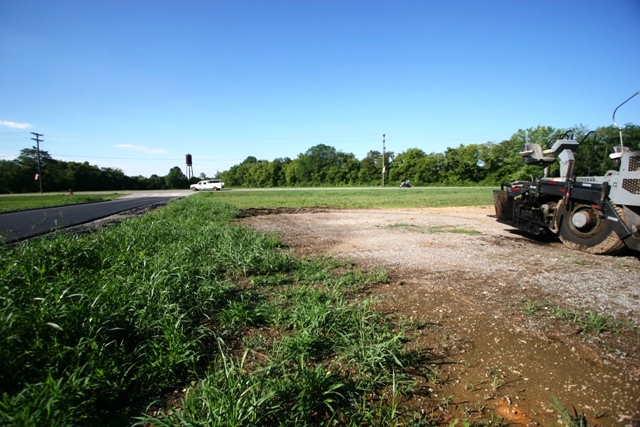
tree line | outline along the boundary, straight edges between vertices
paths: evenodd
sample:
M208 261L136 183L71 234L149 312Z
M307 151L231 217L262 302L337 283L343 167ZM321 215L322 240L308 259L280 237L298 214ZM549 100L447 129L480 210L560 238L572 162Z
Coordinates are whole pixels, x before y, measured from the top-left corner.
M601 127L592 132L581 125L566 129L543 126L517 131L507 141L462 145L456 148L448 148L442 153L427 153L419 148L411 148L399 153L385 152L384 159L379 151L371 150L360 160L350 153L345 153L325 144L317 144L295 158L279 158L269 161L250 156L228 170L218 173L216 177L224 180L226 187L381 186L383 167L385 167L385 185L397 185L408 178L415 186L441 186L498 185L502 182L526 179L541 173L541 167L523 164L519 153L526 142L538 143L545 149L561 138L572 138L582 142L575 153L576 160L575 173L580 176L605 174L607 170L617 169L608 155L614 146L619 144L619 129L613 126ZM179 166L173 166L166 176L128 176L120 169L98 167L87 162L67 162L54 159L45 151L40 150L40 162L43 191L150 190L188 188L189 184L205 178L204 173L198 178L187 179ZM35 147L22 150L15 160L0 160L0 193L38 192L40 183L34 178L38 168L37 151ZM640 126L628 124L623 131L625 145L634 150L640 150ZM556 163L550 170L553 175L558 167Z
M384 166L386 184L397 185L408 178L414 186L464 186L479 185L494 186L506 181L523 180L541 174L542 170L539 166L524 165L519 154L526 142L541 144L543 149L549 148L557 139L571 138L582 142L575 153L577 175L604 175L607 170L618 169L608 156L613 146L619 145L619 129L613 126L601 127L591 132L581 125L566 129L557 129L547 126L543 126L517 131L507 141L462 145L456 148L447 148L444 153L427 153L419 148L410 148L400 153L385 152L383 160L381 152L372 150L360 161L352 153L345 153L325 144L315 145L294 159L280 158L270 161L248 157L241 163L220 174L226 186L259 187L353 186L382 186L382 171ZM640 126L629 124L623 130L625 144L635 150L640 150ZM558 164L551 166L551 175L558 172Z
M41 183L43 192L92 191L145 190L188 188L190 183L197 182L198 178L187 179L179 166L172 167L166 176L151 175L150 177L136 176L127 176L121 169L100 167L84 162L68 162L54 159L46 150L40 150L40 162L38 162L38 155L36 147L21 149L20 155L15 160L0 160L0 194L39 192Z

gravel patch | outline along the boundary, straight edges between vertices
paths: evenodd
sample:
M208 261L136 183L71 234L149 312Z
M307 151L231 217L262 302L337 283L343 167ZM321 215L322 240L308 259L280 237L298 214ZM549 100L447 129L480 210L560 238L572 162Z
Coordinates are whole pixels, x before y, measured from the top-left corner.
M640 262L637 256L601 256L570 250L558 241L538 241L517 233L495 220L493 208L444 208L438 209L384 210L343 210L324 212L251 217L245 220L260 229L278 232L288 236L297 235L313 236L303 247L306 252L313 253L316 249L368 265L384 265L411 277L425 279L425 283L431 283L430 278L455 276L467 279L451 282L462 292L474 294L479 291L486 297L507 287L538 295L556 304L576 306L595 310L602 314L628 317L640 326ZM473 286L474 282L488 283L482 289ZM437 280L432 286L439 286Z
M625 256L599 256L571 250L556 240L540 241L522 235L497 222L492 207L430 209L300 211L281 209L270 213L268 209L241 220L259 230L278 233L298 256L330 255L349 260L362 267L384 266L392 280L372 291L380 298L380 309L393 318L413 319L426 325L412 336L408 345L442 358L424 369L437 373L438 381L416 378L422 391L406 402L409 406L452 424L457 420L477 420L478 424L497 415L509 425L562 425L560 413L554 403L557 398L573 415L573 410L587 418L587 425L640 426L640 277L640 261L638 254ZM554 314L553 306L581 315L595 312L610 320L613 315L623 326L600 333L583 333L584 327ZM540 307L532 314L527 307Z

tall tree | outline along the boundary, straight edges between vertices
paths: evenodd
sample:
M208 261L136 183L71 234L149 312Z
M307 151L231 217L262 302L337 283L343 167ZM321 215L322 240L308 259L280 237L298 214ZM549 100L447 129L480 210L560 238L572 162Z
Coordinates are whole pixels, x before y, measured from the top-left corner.
M19 193L24 191L24 187L27 182L31 183L33 180L33 176L15 161L4 160L0 160L0 193Z
M35 179L37 173L38 179L42 181L43 190L48 192L56 188L53 182L56 176L52 173L56 162L46 150L39 150L39 156L40 160L38 160L38 149L34 146L31 148L22 149L16 161L19 166L24 169L25 174L30 174L33 179L25 181L24 185L25 191L32 192L39 191L39 185Z
M486 177L486 169L484 168L483 151L480 145L474 144L468 145L461 145L457 148L448 148L445 152L445 183L452 185L467 185L480 182Z
M188 182L187 178L182 171L180 167L174 166L169 172L165 178L165 183L167 188L172 189L177 189L186 188Z
M390 183L396 184L400 185L400 182L408 179L412 181L413 184L422 185L426 180L421 167L421 161L426 155L422 149L416 148L410 148L394 157L388 169L389 170L388 175Z
M246 182L247 175L252 167L257 163L257 159L253 156L249 156L241 163L237 165L232 166L229 170L221 173L221 178L225 181L225 185L232 186L247 186L251 185Z
M362 185L379 185L381 181L382 165L382 153L376 150L370 150L364 158L360 162L360 167L358 173L358 183Z

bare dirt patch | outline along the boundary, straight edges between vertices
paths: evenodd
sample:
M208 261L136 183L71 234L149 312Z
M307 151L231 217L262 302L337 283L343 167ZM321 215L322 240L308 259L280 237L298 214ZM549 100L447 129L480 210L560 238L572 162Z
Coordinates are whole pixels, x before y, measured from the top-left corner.
M438 363L428 367L433 374L424 378L422 386L428 393L408 402L415 408L439 414L451 420L502 417L510 423L526 425L549 425L558 423L561 413L554 404L554 396L572 413L584 415L589 424L640 426L640 261L637 256L597 256L570 250L557 241L540 242L515 233L491 217L494 213L492 207L392 210L332 210L248 212L242 222L262 231L275 231L300 256L328 254L343 259L348 259L363 267L383 266L389 273L391 282L376 289L382 310L420 325L410 345L443 357ZM589 321L602 326L603 331L591 332Z

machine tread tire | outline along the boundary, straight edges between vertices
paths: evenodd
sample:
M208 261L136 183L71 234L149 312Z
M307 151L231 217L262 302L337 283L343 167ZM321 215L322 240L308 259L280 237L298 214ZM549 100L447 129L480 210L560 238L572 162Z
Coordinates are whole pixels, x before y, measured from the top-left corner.
M568 217L565 217L560 227L559 233L559 237L564 245L571 249L599 255L609 255L618 253L624 250L626 247L624 243L615 232L609 221L605 219L602 229L598 234L588 239L584 239L584 243L575 243L572 239L580 239L568 224L570 220ZM625 216L623 210L619 207L614 205L614 208L621 219L625 221Z

